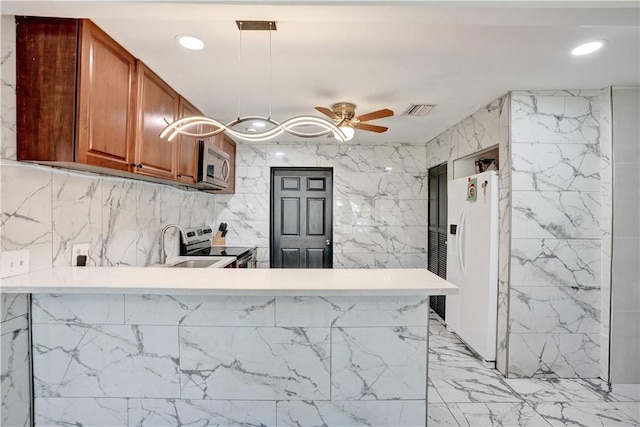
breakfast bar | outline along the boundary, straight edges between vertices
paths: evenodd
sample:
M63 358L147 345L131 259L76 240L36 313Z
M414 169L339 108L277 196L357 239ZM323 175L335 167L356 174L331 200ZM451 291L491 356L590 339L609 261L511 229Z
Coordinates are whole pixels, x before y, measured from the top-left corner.
M234 425L261 426L334 425L372 425L405 426L426 425L427 407L428 314L429 296L456 293L455 286L424 269L344 270L118 268L79 268L65 267L34 272L2 281L2 293L30 294L35 424L146 425Z

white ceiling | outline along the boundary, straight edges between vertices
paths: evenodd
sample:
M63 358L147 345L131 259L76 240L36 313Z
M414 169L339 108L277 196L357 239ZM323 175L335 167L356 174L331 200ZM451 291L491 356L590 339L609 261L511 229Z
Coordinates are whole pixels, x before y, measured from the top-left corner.
M242 31L242 71L239 83L238 62L240 42L235 20L277 20L278 30L272 34L272 118L277 121L304 114L319 114L312 108L344 101L356 103L358 115L386 107L394 110L397 116L370 122L391 128L384 134L357 131L354 142L426 142L509 90L560 89L597 89L612 85L640 85L640 10L638 1L418 1L175 1L171 2L47 1L2 1L2 14L90 18L206 114L223 122L234 120L240 98L240 116L269 114L269 33ZM607 48L588 57L573 57L568 53L576 44L594 39L607 39ZM205 41L205 49L198 52L186 51L173 40L178 33L192 33ZM399 117L410 103L437 104L426 117Z

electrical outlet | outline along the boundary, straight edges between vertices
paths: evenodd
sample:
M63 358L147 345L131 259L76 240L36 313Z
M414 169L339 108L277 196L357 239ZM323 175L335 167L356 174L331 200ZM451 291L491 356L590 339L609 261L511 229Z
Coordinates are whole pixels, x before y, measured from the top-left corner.
M82 243L80 244L74 244L72 247L72 253L71 264L72 266L76 266L78 265L77 258L79 255L83 255L87 257L87 263L88 261L89 243Z
M1 260L0 265L0 277L8 277L26 273L29 273L30 253L28 249L27 250L3 251L0 255Z

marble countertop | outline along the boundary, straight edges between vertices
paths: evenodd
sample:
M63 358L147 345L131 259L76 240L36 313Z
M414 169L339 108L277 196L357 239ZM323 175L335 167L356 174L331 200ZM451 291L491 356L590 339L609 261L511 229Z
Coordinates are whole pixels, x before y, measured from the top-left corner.
M457 287L425 269L233 269L142 267L58 267L2 279L0 289L4 293L97 293L156 294L245 295L359 295L365 296L404 295L437 295L458 293Z

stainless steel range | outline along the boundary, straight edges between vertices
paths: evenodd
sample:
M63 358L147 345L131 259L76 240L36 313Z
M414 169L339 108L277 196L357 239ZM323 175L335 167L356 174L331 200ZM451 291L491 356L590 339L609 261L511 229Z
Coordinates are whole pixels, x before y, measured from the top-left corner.
M235 257L236 261L232 264L234 268L257 268L256 246L219 246L221 245L212 246L211 243L213 236L213 230L207 226L199 226L201 227L188 228L184 229L184 233L181 233L180 256L226 256Z

